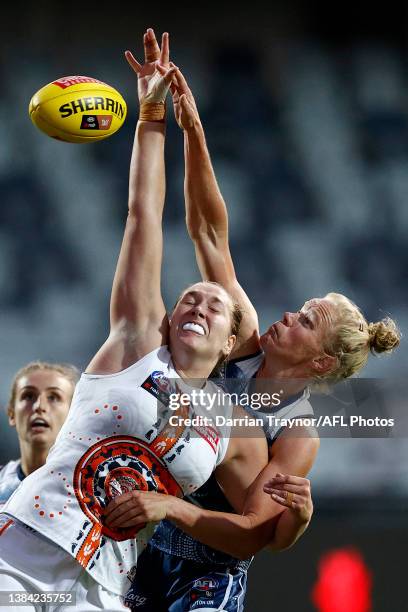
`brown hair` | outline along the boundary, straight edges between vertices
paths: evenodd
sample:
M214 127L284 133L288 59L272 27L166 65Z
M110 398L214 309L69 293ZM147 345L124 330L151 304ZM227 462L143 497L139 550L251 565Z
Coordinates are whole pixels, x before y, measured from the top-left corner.
M329 354L337 357L338 364L335 370L322 377L325 381L335 383L356 373L364 367L370 354L391 353L400 343L401 334L396 324L391 318L387 317L376 323L368 323L358 307L344 295L336 293L329 293L324 297L335 305L337 315L335 325L334 337L330 340L326 349Z
M13 411L17 393L17 385L20 378L38 370L44 371L45 370L54 371L64 377L71 383L73 391L80 374L78 369L74 366L70 364L56 363L50 363L42 361L33 361L23 367L16 373L12 383L9 401L8 404L8 409Z

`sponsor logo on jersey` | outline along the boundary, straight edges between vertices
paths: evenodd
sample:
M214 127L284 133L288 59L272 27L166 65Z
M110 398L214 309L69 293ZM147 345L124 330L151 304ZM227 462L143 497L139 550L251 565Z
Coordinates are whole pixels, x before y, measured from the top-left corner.
M164 373L159 371L155 371L141 384L142 388L152 395L158 400L166 407L169 405L169 398L171 390L170 383L167 378L164 377Z
M148 599L146 596L143 596L138 594L131 591L129 591L126 595L125 601L125 605L130 604L129 606L133 609L138 607L143 606L147 603Z
M171 384L169 380L165 377L164 372L160 371L154 371L151 375L151 377L153 381L161 391L168 393L170 393L171 389Z

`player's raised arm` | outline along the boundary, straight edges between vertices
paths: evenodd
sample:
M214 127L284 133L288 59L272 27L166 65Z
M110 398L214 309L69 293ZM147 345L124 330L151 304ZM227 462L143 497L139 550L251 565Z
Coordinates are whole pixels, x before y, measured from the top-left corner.
M142 66L128 50L125 55L128 62L137 75L140 107L140 115L136 129L130 167L128 216L112 289L110 312L110 336L86 370L90 373L113 373L124 369L155 348L166 342L167 332L167 319L160 288L162 253L162 220L165 192L164 144L165 138L165 98L174 69L169 69L169 45L167 32L163 35L161 51L153 31L149 29L144 35L145 62ZM157 69L159 62L164 68L163 76Z
M234 357L252 353L258 350L258 319L255 309L237 279L229 247L228 232L228 217L226 205L218 186L207 147L204 132L193 95L182 73L177 69L173 79L172 91L174 108L176 119L184 134L185 162L185 191L186 217L188 232L195 245L196 257L203 279L220 282L241 306L244 313L239 336L233 352Z

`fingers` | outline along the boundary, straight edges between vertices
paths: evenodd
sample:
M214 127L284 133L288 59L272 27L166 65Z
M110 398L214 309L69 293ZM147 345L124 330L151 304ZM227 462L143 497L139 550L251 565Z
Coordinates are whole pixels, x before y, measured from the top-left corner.
M269 495L276 503L289 508L297 510L301 514L311 510L313 507L311 496L311 492L310 481L305 478L277 473L275 477L270 479L263 487L264 492Z
M112 505L110 509L109 506L104 516L104 522L111 524L117 520L129 511L129 509L135 508L131 501L125 501L118 505Z
M163 76L166 77L166 75L170 75L171 76L171 80L174 81L176 72L178 69L178 67L171 63L170 64L170 68L165 66L160 63L157 63L156 66L157 71Z
M134 71L138 75L142 69L142 67L140 63L135 59L132 53L128 50L126 51L125 52L125 57L127 61L130 66Z
M283 506L291 508L295 508L299 506L299 500L297 496L292 493L289 493L285 491L278 491L271 494L271 498L276 502Z
M130 527L142 529L146 526L147 521L142 519L139 521L137 517L133 517L133 518L120 524L119 527L122 529L130 528Z
M149 28L146 32L143 37L145 59L145 63L159 62L164 69L167 70L169 65L169 35L166 31L162 36L162 46L161 51L157 41L153 29ZM126 51L125 56L129 64L138 75L141 72L142 66L134 57L130 51Z
M126 512L115 518L114 520L106 521L109 527L114 528L118 528L131 527L145 522L142 512L138 511L133 508L129 508Z
M177 86L175 82L175 78L176 72L178 68L170 61L170 69L163 66L161 62L156 64L156 68L159 73L165 77L170 77L167 79L165 79L167 84L170 82L170 90L173 97L173 101L175 102L174 96L177 94L177 101L179 97L177 90Z
M307 494L307 487L304 485L297 485L273 483L264 486L264 490L266 493L270 493L273 491L278 491L282 492L283 491L294 493L301 495Z
M160 64L167 66L169 65L169 35L166 31L162 36L162 43L160 55Z
M161 62L159 62L156 64L156 68L158 72L162 75L165 75L168 71L169 69L161 64Z
M178 67L172 67L166 71L165 72L163 76L164 78L165 83L168 85L172 83L174 75L175 75L177 68Z
M192 109L187 97L186 94L182 94L180 97L180 103L184 111L188 112L187 113L191 112Z
M143 38L144 46L145 58L145 62L150 63L159 60L160 56L160 49L155 36L153 29L149 28L145 34Z
M291 475L286 475L281 473L277 473L274 479L278 479L279 481L293 484L300 484L309 483L311 482L307 479L302 477Z
M185 79L180 70L173 62L169 62L171 73L171 90L173 95L176 91L180 97L183 93L187 95L192 96L191 90L189 88ZM169 69L164 65L161 59L157 65L157 69L163 76L169 73Z
M177 84L180 93L190 94L191 96L191 91L187 83L187 82L182 73L178 68L175 75L175 80ZM170 66L172 66L172 62L171 61Z
M166 68L159 63L157 63L156 66L157 71L163 76L164 76L169 73L169 69ZM174 95L177 91L174 81L174 72L172 72L171 75L172 76L170 84L170 90L173 97L173 102L174 100Z
M308 479L296 476L290 475L285 475L278 472L275 477L271 478L270 480L265 483L265 486L271 486L288 484L300 486L308 486L310 489L310 482Z
M300 507L311 500L311 494L310 481L304 478L288 475L278 474L273 478L271 479L265 484L263 489L265 493L271 495L273 500L282 505L293 508Z

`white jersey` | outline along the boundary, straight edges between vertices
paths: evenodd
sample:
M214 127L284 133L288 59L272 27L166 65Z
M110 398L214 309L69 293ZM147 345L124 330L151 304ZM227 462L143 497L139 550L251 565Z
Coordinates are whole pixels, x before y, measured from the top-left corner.
M92 576L96 581L115 593L124 594L129 586L127 575L135 567L139 553L153 532L153 527L118 529L103 524L102 513L109 501L120 494L135 489L161 492L181 497L194 491L204 483L224 457L228 446L228 432L206 426L188 427L182 425L170 426L170 416L192 416L192 407L182 407L176 412L169 407L169 395L176 390L186 392L184 384L173 367L168 349L164 346L153 351L122 372L109 375L83 374L76 388L69 414L47 459L46 464L24 480L2 510L44 535L70 553ZM220 391L208 380L203 390L210 395ZM228 403L222 412L230 418L232 407Z
M246 405L242 407L253 417L263 420L263 428L269 445L271 445L283 430L287 421L291 419L303 417L311 417L314 413L312 406L309 401L310 392L307 386L303 391L269 410L264 409L256 410ZM262 351L253 355L232 360L228 364L225 371L225 376L227 380L226 388L238 388L238 393L245 393L251 396L251 384L264 360L264 355ZM236 380L238 384L234 384Z
M4 505L20 484L25 477L21 467L21 459L13 460L0 468L0 513Z

